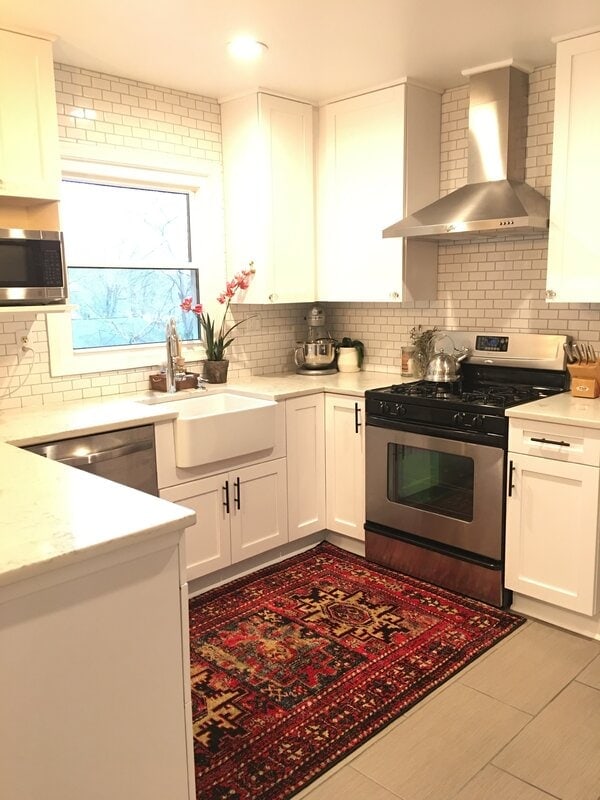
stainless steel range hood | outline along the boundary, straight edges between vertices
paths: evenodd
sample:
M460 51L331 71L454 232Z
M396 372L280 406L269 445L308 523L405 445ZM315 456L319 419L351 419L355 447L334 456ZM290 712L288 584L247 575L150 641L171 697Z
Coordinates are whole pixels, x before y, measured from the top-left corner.
M536 190L524 182L527 115L528 74L520 69L506 64L462 73L470 77L468 160L467 184L383 230L383 237L407 237L438 241L452 241L484 237L548 233L549 201Z

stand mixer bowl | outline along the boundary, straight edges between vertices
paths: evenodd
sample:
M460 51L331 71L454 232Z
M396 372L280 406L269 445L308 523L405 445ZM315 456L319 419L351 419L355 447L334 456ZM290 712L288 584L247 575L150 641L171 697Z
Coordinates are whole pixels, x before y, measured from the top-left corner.
M306 369L326 369L333 366L336 358L335 340L330 338L320 338L313 341L299 343L294 352L294 358L297 366Z

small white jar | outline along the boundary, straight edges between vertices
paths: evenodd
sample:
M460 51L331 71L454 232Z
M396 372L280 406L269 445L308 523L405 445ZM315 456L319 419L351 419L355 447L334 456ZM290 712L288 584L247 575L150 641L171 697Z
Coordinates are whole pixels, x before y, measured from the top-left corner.
M358 360L358 350L354 347L338 347L337 366L339 372L355 372L360 371Z

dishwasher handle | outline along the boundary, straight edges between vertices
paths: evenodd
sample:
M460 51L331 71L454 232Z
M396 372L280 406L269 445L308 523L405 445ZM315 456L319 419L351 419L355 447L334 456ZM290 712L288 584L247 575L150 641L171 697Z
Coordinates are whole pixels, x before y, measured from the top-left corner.
M133 442L105 450L91 452L85 455L69 456L61 457L57 459L61 463L75 467L89 465L96 463L115 459L120 457L152 448L154 443L150 440L143 440L145 441ZM48 457L47 453L41 447L38 454Z

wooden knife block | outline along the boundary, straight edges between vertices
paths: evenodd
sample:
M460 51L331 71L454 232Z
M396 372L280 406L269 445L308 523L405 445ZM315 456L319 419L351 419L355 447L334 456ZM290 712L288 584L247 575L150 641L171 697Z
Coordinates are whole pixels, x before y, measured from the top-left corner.
M597 398L600 394L600 361L592 364L587 364L566 365L571 377L571 394L575 397Z

